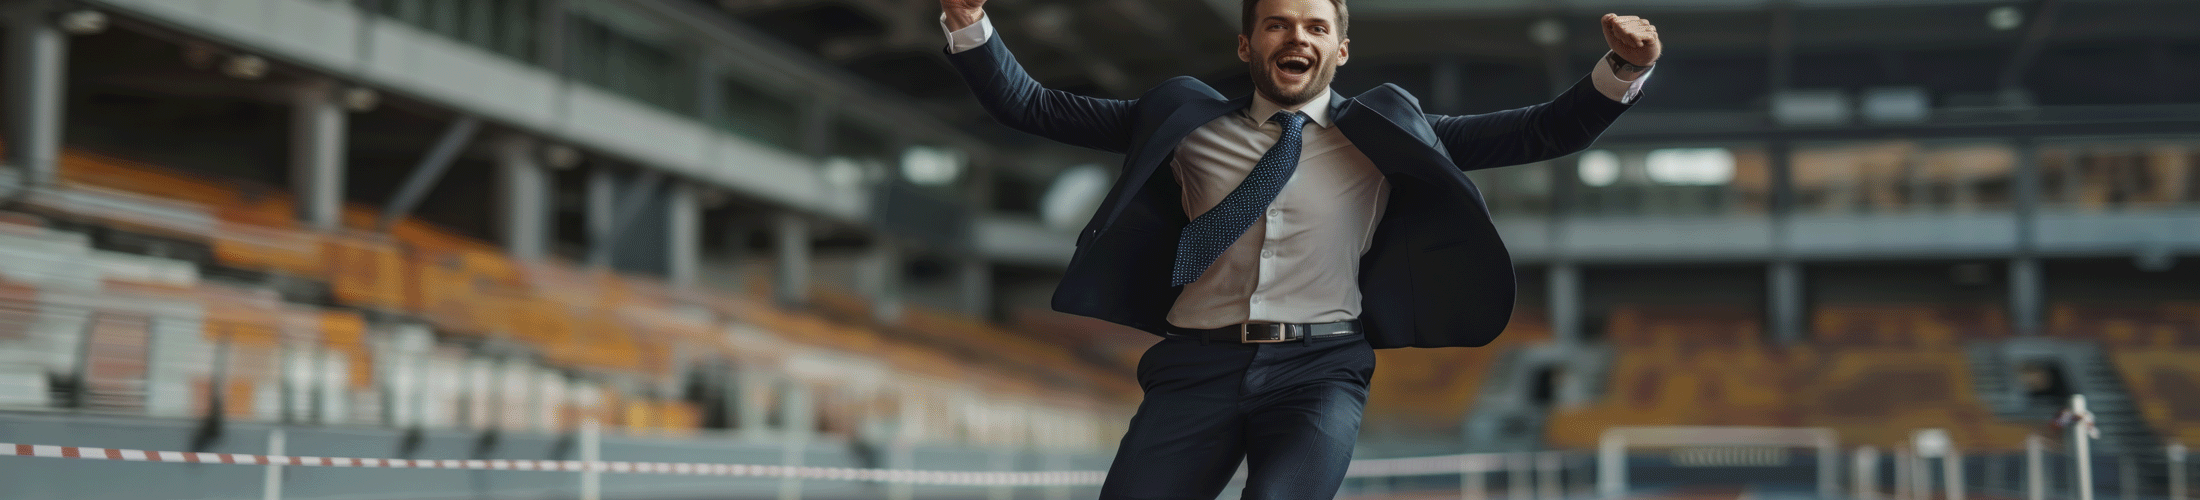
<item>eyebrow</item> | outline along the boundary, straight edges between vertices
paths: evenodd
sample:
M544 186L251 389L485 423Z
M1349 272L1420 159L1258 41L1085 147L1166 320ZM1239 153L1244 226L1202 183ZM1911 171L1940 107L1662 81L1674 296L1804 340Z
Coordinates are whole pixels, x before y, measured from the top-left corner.
M1288 17L1277 15L1273 15L1262 19L1263 23L1271 21L1276 21L1291 22L1295 20ZM1314 17L1312 18L1307 18L1308 21L1321 24L1332 24L1328 19Z

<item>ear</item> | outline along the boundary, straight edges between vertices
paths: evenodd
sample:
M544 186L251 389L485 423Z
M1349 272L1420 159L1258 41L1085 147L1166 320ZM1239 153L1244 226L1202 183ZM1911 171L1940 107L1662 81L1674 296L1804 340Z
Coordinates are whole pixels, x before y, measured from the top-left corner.
M1344 66L1350 59L1349 50L1350 38L1340 40L1337 50L1338 55L1337 60L1337 66Z
M1242 62L1251 62L1252 56L1249 39L1246 35L1241 34L1237 36L1238 45L1237 48L1237 55Z

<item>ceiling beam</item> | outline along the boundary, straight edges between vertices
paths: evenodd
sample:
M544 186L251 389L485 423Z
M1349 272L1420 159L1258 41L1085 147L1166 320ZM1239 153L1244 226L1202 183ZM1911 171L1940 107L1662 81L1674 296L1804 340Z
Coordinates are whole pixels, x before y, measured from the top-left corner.
M2059 0L2039 0L2032 10L2026 21L2023 35L1998 79L1999 87L2007 91L2020 90L2022 86L2022 77L2031 64L2037 57L2052 30L2059 7Z

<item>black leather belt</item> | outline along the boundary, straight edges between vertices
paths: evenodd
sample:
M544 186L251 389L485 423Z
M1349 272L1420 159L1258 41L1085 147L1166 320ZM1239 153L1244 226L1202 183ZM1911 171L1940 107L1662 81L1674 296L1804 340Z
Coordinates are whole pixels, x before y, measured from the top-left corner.
M1322 337L1348 335L1361 332L1358 320L1347 320L1338 322L1314 324L1251 322L1213 329L1198 329L1176 328L1171 333L1217 342L1248 343L1276 343L1302 340L1311 337L1317 338Z

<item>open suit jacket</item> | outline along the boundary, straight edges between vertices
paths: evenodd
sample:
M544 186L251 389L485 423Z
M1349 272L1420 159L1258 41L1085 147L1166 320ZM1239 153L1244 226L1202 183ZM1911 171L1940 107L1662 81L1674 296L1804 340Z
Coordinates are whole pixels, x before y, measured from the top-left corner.
M1481 196L1463 171L1548 160L1584 149L1628 107L1602 95L1586 78L1549 103L1468 117L1424 114L1416 98L1389 83L1354 98L1332 98L1333 124L1376 165L1391 186L1389 203L1359 264L1364 336L1373 348L1479 346L1490 343L1506 326L1515 301L1514 270ZM1192 77L1176 77L1151 89L1135 100L1098 99L1047 89L1028 76L997 34L979 47L948 55L987 111L1006 126L1064 143L1126 155L1122 170L1102 204L1078 236L1075 254L1051 301L1058 311L1102 319L1158 334L1172 329L1165 318L1182 289L1169 284L1179 234L1188 221L1174 174L1158 173L1188 134L1216 118L1247 107L1251 96L1229 99Z

